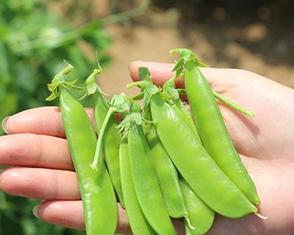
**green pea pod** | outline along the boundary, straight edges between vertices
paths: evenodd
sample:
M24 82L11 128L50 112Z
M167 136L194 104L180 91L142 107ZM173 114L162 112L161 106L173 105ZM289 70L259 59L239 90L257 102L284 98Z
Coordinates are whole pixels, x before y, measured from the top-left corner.
M115 189L117 195L122 207L124 207L124 203L121 186L120 172L119 161L119 147L121 140L120 134L117 128L117 123L113 114L106 127L105 134L104 134L102 150L104 154L106 163L112 183ZM96 92L95 103L94 113L96 124L97 130L100 130L109 108L109 105L102 94L98 91Z
M231 181L223 172L215 162L209 155L195 135L193 131L182 119L174 109L167 103L162 100L158 94L152 96L152 98L150 103L152 118L156 125L157 134L173 162L178 170L194 191L208 206L220 214L232 218L238 218L251 213L256 213L257 209L256 208Z
M214 220L214 211L207 206L194 192L187 183L183 180L181 180L180 184L182 189L185 200L187 206L188 214L190 221L194 228L193 230L187 226L186 230L190 230L190 234L193 235L204 234L208 232L212 225Z
M186 109L183 104L180 100L175 100L174 103L173 107L178 114L182 117L183 121L187 123L187 124L194 132L199 141L201 141L195 125L192 118L190 114Z
M73 161L78 177L83 204L86 230L87 235L95 235L99 234L108 235L113 235L115 232L117 224L117 208L115 194L108 174L104 163L100 164L100 168L96 171L89 167L95 152L96 146L96 137L95 132L91 125L91 123L82 105L76 100L66 91L62 90L60 98L60 104L65 131Z
M130 169L129 159L128 152L128 144L127 139L123 139L120 145L119 153L121 181L122 185L122 190L125 202L125 207L129 223L132 230L132 234L137 235L154 235L156 234L153 230L144 216L139 204L135 191L132 180Z
M175 80L176 77L173 77L165 82L162 89L161 93L161 97L166 101L172 105L176 112L182 117L183 121L187 123L191 129L195 132L195 134L200 141L200 138L195 125L189 112L184 106L184 105L180 98L179 91L180 90L176 89ZM150 72L149 74L148 69L145 73L148 75L147 76L143 76L142 81L143 79L146 81L151 83L152 82Z
M186 62L184 69L184 79L186 92L198 132L205 147L211 156L225 173L239 188L247 197L250 201L256 205L260 202L255 186L246 169L242 163L229 135L221 114L212 91L208 83L208 82L193 61Z
M155 169L162 194L167 207L168 212L171 217L176 218L187 217L188 214L186 208L182 192L180 186L177 172L175 167L169 157L166 151L163 147L157 135L154 126L149 131L146 136L148 140L149 145L151 158Z
M135 190L140 206L146 218L156 233L160 235L176 235L173 225L170 219L163 199L161 194L160 187L158 181L156 177L156 173L151 160L150 156L150 152L147 140L145 136L141 125L138 125L134 122L132 122L129 130L128 137L128 145L130 164L131 172Z

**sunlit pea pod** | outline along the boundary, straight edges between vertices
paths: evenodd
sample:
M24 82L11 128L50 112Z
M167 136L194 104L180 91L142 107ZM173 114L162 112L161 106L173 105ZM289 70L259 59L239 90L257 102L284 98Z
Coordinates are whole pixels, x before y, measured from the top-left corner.
M115 195L109 175L103 162L99 166L98 172L89 167L96 149L96 134L86 113L82 105L76 100L66 91L62 90L60 98L60 106L67 139L78 179L82 198L84 213L86 232L87 235L98 235L96 234L110 235L114 235L117 225L117 207Z
M163 145L177 169L193 190L201 199L204 202L215 211L224 216L232 218L239 218L251 213L256 213L257 209L244 195L235 185L223 172L209 155L191 129L187 125L173 108L167 103L162 100L158 94L155 94L152 98L150 103L152 118L155 123L157 133Z
M190 235L206 234L212 226L213 225L214 217L214 211L207 206L195 193L190 187L184 180L181 180L180 184L185 200L186 205L187 207L189 219L194 228L192 230L187 224L186 226L186 230L190 231Z
M182 192L180 186L179 181L178 174L175 167L169 157L166 151L163 147L157 135L154 127L150 127L152 128L146 133L146 135L150 149L150 153L160 187L168 212L171 217L176 218L187 217L188 214L186 208Z
M114 115L112 116L107 124L103 139L102 150L104 154L106 163L112 183L115 189L117 196L123 208L124 206L124 201L122 193L121 184L120 174L119 157L119 147L121 140L120 134L117 125ZM98 134L101 128L109 108L109 105L102 94L98 91L95 95L95 104L94 113L96 124Z
M136 194L138 200L141 208L147 220L156 233L160 235L176 235L176 233L170 218L165 204L162 196L154 167L150 157L150 152L147 140L143 131L142 126L132 122L128 134L128 147L130 163L131 173Z
M131 176L128 151L128 143L126 138L121 141L119 152L120 169L122 188L123 195L125 202L125 208L128 219L132 232L132 234L137 235L156 235L156 234L149 224L144 215L138 201L133 184L132 176Z
M246 196L250 201L256 205L260 202L255 186L246 169L242 163L238 154L230 137L217 104L213 93L207 81L197 66L194 61L188 61L184 67L184 78L185 88L190 107L191 107L193 119L195 120L196 127L202 141L206 149L219 166L225 173L239 188Z

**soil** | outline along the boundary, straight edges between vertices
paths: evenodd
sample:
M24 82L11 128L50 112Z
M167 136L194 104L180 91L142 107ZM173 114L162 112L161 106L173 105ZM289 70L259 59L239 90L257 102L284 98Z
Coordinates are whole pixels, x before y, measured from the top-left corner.
M236 6L227 5L223 3L235 1L199 1L203 4L195 5L173 0L175 1L155 1L142 16L128 21L123 24L110 25L105 28L113 38L113 44L109 51L113 59L113 63L105 70L101 84L107 92L111 94L123 91L128 92L124 87L130 80L127 68L130 62L136 60L173 62L167 51L173 48L185 47L196 51L200 58L212 67L234 68L250 70L288 86L294 88L294 16L291 12L293 4L289 1L238 1L244 3ZM111 10L107 0L99 0L98 5L102 6L102 10L97 6L98 15L105 15ZM135 3L127 5L127 7L134 7ZM118 4L118 8L121 6L117 0Z

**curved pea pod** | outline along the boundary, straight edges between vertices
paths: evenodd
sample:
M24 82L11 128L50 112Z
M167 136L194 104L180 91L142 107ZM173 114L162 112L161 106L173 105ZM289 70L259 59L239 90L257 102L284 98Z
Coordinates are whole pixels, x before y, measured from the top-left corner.
M246 169L242 163L229 135L221 114L212 91L207 81L197 66L195 66L193 62L187 62L185 66L184 75L185 88L189 103L192 110L192 115L201 139L206 149L211 156L228 177L233 181L252 203L256 205L260 202L255 186Z
M113 235L115 232L117 224L117 207L115 195L109 176L104 163L100 164L100 168L96 171L89 167L95 152L96 146L96 134L84 109L80 103L76 100L66 91L62 90L60 98L60 104L65 131L76 172L77 172L83 205L86 230L87 235L95 235L99 234L108 235Z
M186 225L186 230L190 230L190 234L193 235L203 234L207 233L213 224L214 218L214 211L207 206L195 193L186 182L182 180L180 183L181 187L185 200L188 212L188 215L190 222L194 228L195 229L191 229L187 226Z
M154 127L152 127L146 135L150 149L150 155L156 172L157 178L159 183L163 198L167 207L168 212L171 217L176 218L187 217L187 212L182 192L180 186L177 172L175 167L169 157L166 151L163 147L157 135Z
M223 172L215 162L209 155L195 135L194 133L171 106L162 100L158 94L153 96L150 103L152 118L155 123L158 136L165 148L174 164L183 177L191 187L196 194L212 209L222 215L233 218L238 218L257 211L256 207L247 199L239 189Z
M121 141L119 152L120 158L120 172L121 176L122 190L125 202L125 207L129 223L131 228L134 235L154 235L156 234L153 230L144 216L139 204L135 191L132 180L130 169L129 159L128 152L128 147L127 138Z
M124 201L122 193L121 184L120 174L119 157L119 147L121 140L120 134L117 128L117 123L113 114L106 127L104 136L102 149L111 180L117 195L122 207L124 207ZM96 124L97 130L100 130L107 113L109 106L102 94L98 91L96 92L95 103L94 113Z
M151 161L149 148L148 143L143 131L142 126L138 125L132 122L128 134L128 144L129 158L131 173L136 194L138 200L141 208L147 220L157 234L162 235L176 235L174 228L167 211L166 206L162 197L159 184L156 177L156 173Z

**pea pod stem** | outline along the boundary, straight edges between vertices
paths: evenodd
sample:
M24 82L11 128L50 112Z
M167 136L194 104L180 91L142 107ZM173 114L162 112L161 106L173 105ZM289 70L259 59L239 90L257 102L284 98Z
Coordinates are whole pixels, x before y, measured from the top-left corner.
M256 216L261 219L264 220L268 219L268 217L267 216L263 216L263 215L257 212L258 213L255 213Z
M247 116L247 117L254 118L255 116L255 112L251 110L245 109L247 108L242 107L236 103L223 96L218 93L214 91L213 90L213 95L219 100L230 107L243 114Z
M100 130L100 132L97 143L96 148L96 149L93 162L91 162L93 163L89 166L93 169L97 171L98 169L98 164L100 157L99 157L100 155L102 144L104 134L108 123L110 119L110 118L115 111L115 109L111 107L109 108L104 120Z
M120 134L117 129L117 123L113 114L111 117L107 125L102 143L102 151L103 155L113 186L115 190L120 203L123 208L125 204L124 199L122 194L120 174L119 159L119 146L121 142L121 138ZM96 133L99 135L100 130L103 124L103 122L108 111L110 106L104 96L100 91L100 89L97 89L94 98L95 102L94 109L94 114L96 125ZM99 160L98 163L99 166Z
M96 147L93 163L89 166L93 169L97 170L97 165L99 165L100 154L103 142L104 135L108 124L110 120L110 119L115 112L123 112L127 109L129 108L129 104L131 101L129 97L128 97L124 94L119 94L121 95L117 95L112 98L110 106L106 114L102 124L101 127Z
M244 107L243 107L236 103L224 96L223 96L217 92L216 91L212 91L214 96L220 101L229 107L241 113L250 118L254 118L256 116L254 111L252 110L247 109ZM176 90L180 93L178 94L185 94L186 96L186 90L184 89L178 89Z

